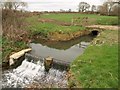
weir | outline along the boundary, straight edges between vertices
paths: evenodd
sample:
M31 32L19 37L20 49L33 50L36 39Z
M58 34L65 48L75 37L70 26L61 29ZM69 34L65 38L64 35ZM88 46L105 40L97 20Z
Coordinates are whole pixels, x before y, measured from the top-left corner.
M68 87L67 76L67 71L68 71L70 67L70 63L77 57L83 53L85 49L90 43L90 41L92 41L94 37L93 38L90 34L89 36L86 36L78 38L77 39L66 42L47 42L47 44L46 45L45 41L40 43L30 43L30 48L31 46L32 51L28 53L26 53L20 61L15 63L17 66L14 67L8 70L3 71L2 78L2 87L5 88L23 88L27 87L35 86L34 83L37 83L37 86L39 86L39 88L48 88L52 87L57 88L64 88ZM50 46L51 44L52 46L52 47ZM31 87L33 88L35 87Z
M44 61L45 60L39 57L36 57L29 54L26 54L25 56L25 60L23 61L21 65L16 68L12 70L5 71L3 75L2 76L3 79L2 80L3 84L2 82L2 87L4 88L8 87L9 88L21 88L28 87L33 83L37 83L42 86L44 83L44 85L48 85L50 87L54 86L59 87L67 87L67 76L66 78L67 71L66 71L68 66L60 65L58 64L59 69L57 69L55 63L53 63L51 68L50 68L48 72L45 71Z
M65 61L67 62L64 61L64 62L61 60L53 58L53 59L52 63L51 68L57 69L62 71L65 70L65 71L69 70L69 69L70 65L69 67L70 63L70 62ZM25 57L29 62L33 61L31 62L37 63L37 61L41 61L39 62L44 63L46 57L39 57L41 56L38 57L28 53L27 54L26 52Z

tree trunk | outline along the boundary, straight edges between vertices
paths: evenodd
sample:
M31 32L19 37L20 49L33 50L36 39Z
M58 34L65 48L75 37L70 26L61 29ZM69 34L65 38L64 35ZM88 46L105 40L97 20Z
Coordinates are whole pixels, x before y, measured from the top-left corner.
M111 10L111 6L108 10L108 15L109 17Z

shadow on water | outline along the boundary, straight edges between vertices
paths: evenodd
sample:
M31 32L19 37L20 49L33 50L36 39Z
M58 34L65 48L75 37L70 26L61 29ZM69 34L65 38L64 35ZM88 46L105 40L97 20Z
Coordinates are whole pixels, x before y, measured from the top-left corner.
M96 36L89 35L85 35L87 36L80 37L72 40L66 41L62 41L56 42L43 40L41 39L35 41L37 42L31 43L30 44L31 49L32 47L32 51L29 53L31 54L38 57L42 57L44 58L49 56L53 57L55 61L59 61L63 62L63 61L67 63L68 62L70 63L71 62L78 56L82 54L84 51L84 50L95 37Z
M96 36L94 36L90 34L91 35L88 35L80 37L67 41L50 41L44 40L40 38L34 40L32 43L39 43L43 46L46 46L50 48L56 48L54 49L64 50L68 49L73 46L81 42L89 42L93 40Z

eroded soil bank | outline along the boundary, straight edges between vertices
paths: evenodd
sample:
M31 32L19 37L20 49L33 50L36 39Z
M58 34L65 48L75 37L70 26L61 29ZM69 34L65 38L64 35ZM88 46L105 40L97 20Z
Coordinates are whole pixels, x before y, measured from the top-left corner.
M85 26L87 27L86 30L84 30L73 32L65 33L61 31L57 32L50 32L46 35L48 36L44 36L39 33L38 34L34 34L32 38L32 39L36 39L40 38L51 41L68 41L79 37L91 34L92 30L97 29L99 33L100 30L118 30L119 27L117 26L103 25L92 25L90 26ZM87 30L88 29L90 30Z
M90 34L90 31L86 30L84 30L82 31L74 32L70 33L72 32L68 33L56 32L52 32L47 35L46 37L44 36L42 36L39 34L34 35L33 38L34 39L40 38L51 41L66 41L70 40L83 36Z

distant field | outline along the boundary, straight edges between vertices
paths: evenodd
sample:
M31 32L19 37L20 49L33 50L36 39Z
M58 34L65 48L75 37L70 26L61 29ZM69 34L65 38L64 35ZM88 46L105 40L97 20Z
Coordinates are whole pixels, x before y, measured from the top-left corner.
M118 17L116 16L103 16L92 14L85 14L73 13L69 13L63 14L65 13L61 13L57 14L45 14L41 15L41 18L49 18L58 20L67 22L71 22L71 19L74 18L80 17L81 18L86 17L94 19L96 19L96 20L93 24L107 25L118 25Z
M73 18L81 18L88 17L89 22L91 20L95 20L92 22L88 24L93 25L93 24L106 25L116 25L118 24L118 20L117 16L103 16L92 14L87 14L71 13L65 13L67 14L61 13L45 13L47 14L42 14L26 18L26 21L31 24L28 28L27 26L27 29L33 31L33 33L40 33L44 36L46 36L50 33L48 32L56 32L67 33L76 32L82 30L86 30L86 29L83 24L83 26L70 25ZM68 24L69 25L64 25L64 24ZM85 22L80 22L83 23Z
M85 27L81 26L67 26L59 25L55 23L47 22L43 23L38 20L42 17L36 16L32 16L34 17L30 17L25 20L32 25L28 26L30 27L27 27L27 29L33 31L35 33L40 33L44 35L46 35L50 32L57 32L62 31L62 33L76 32L77 31L81 30L85 30Z

